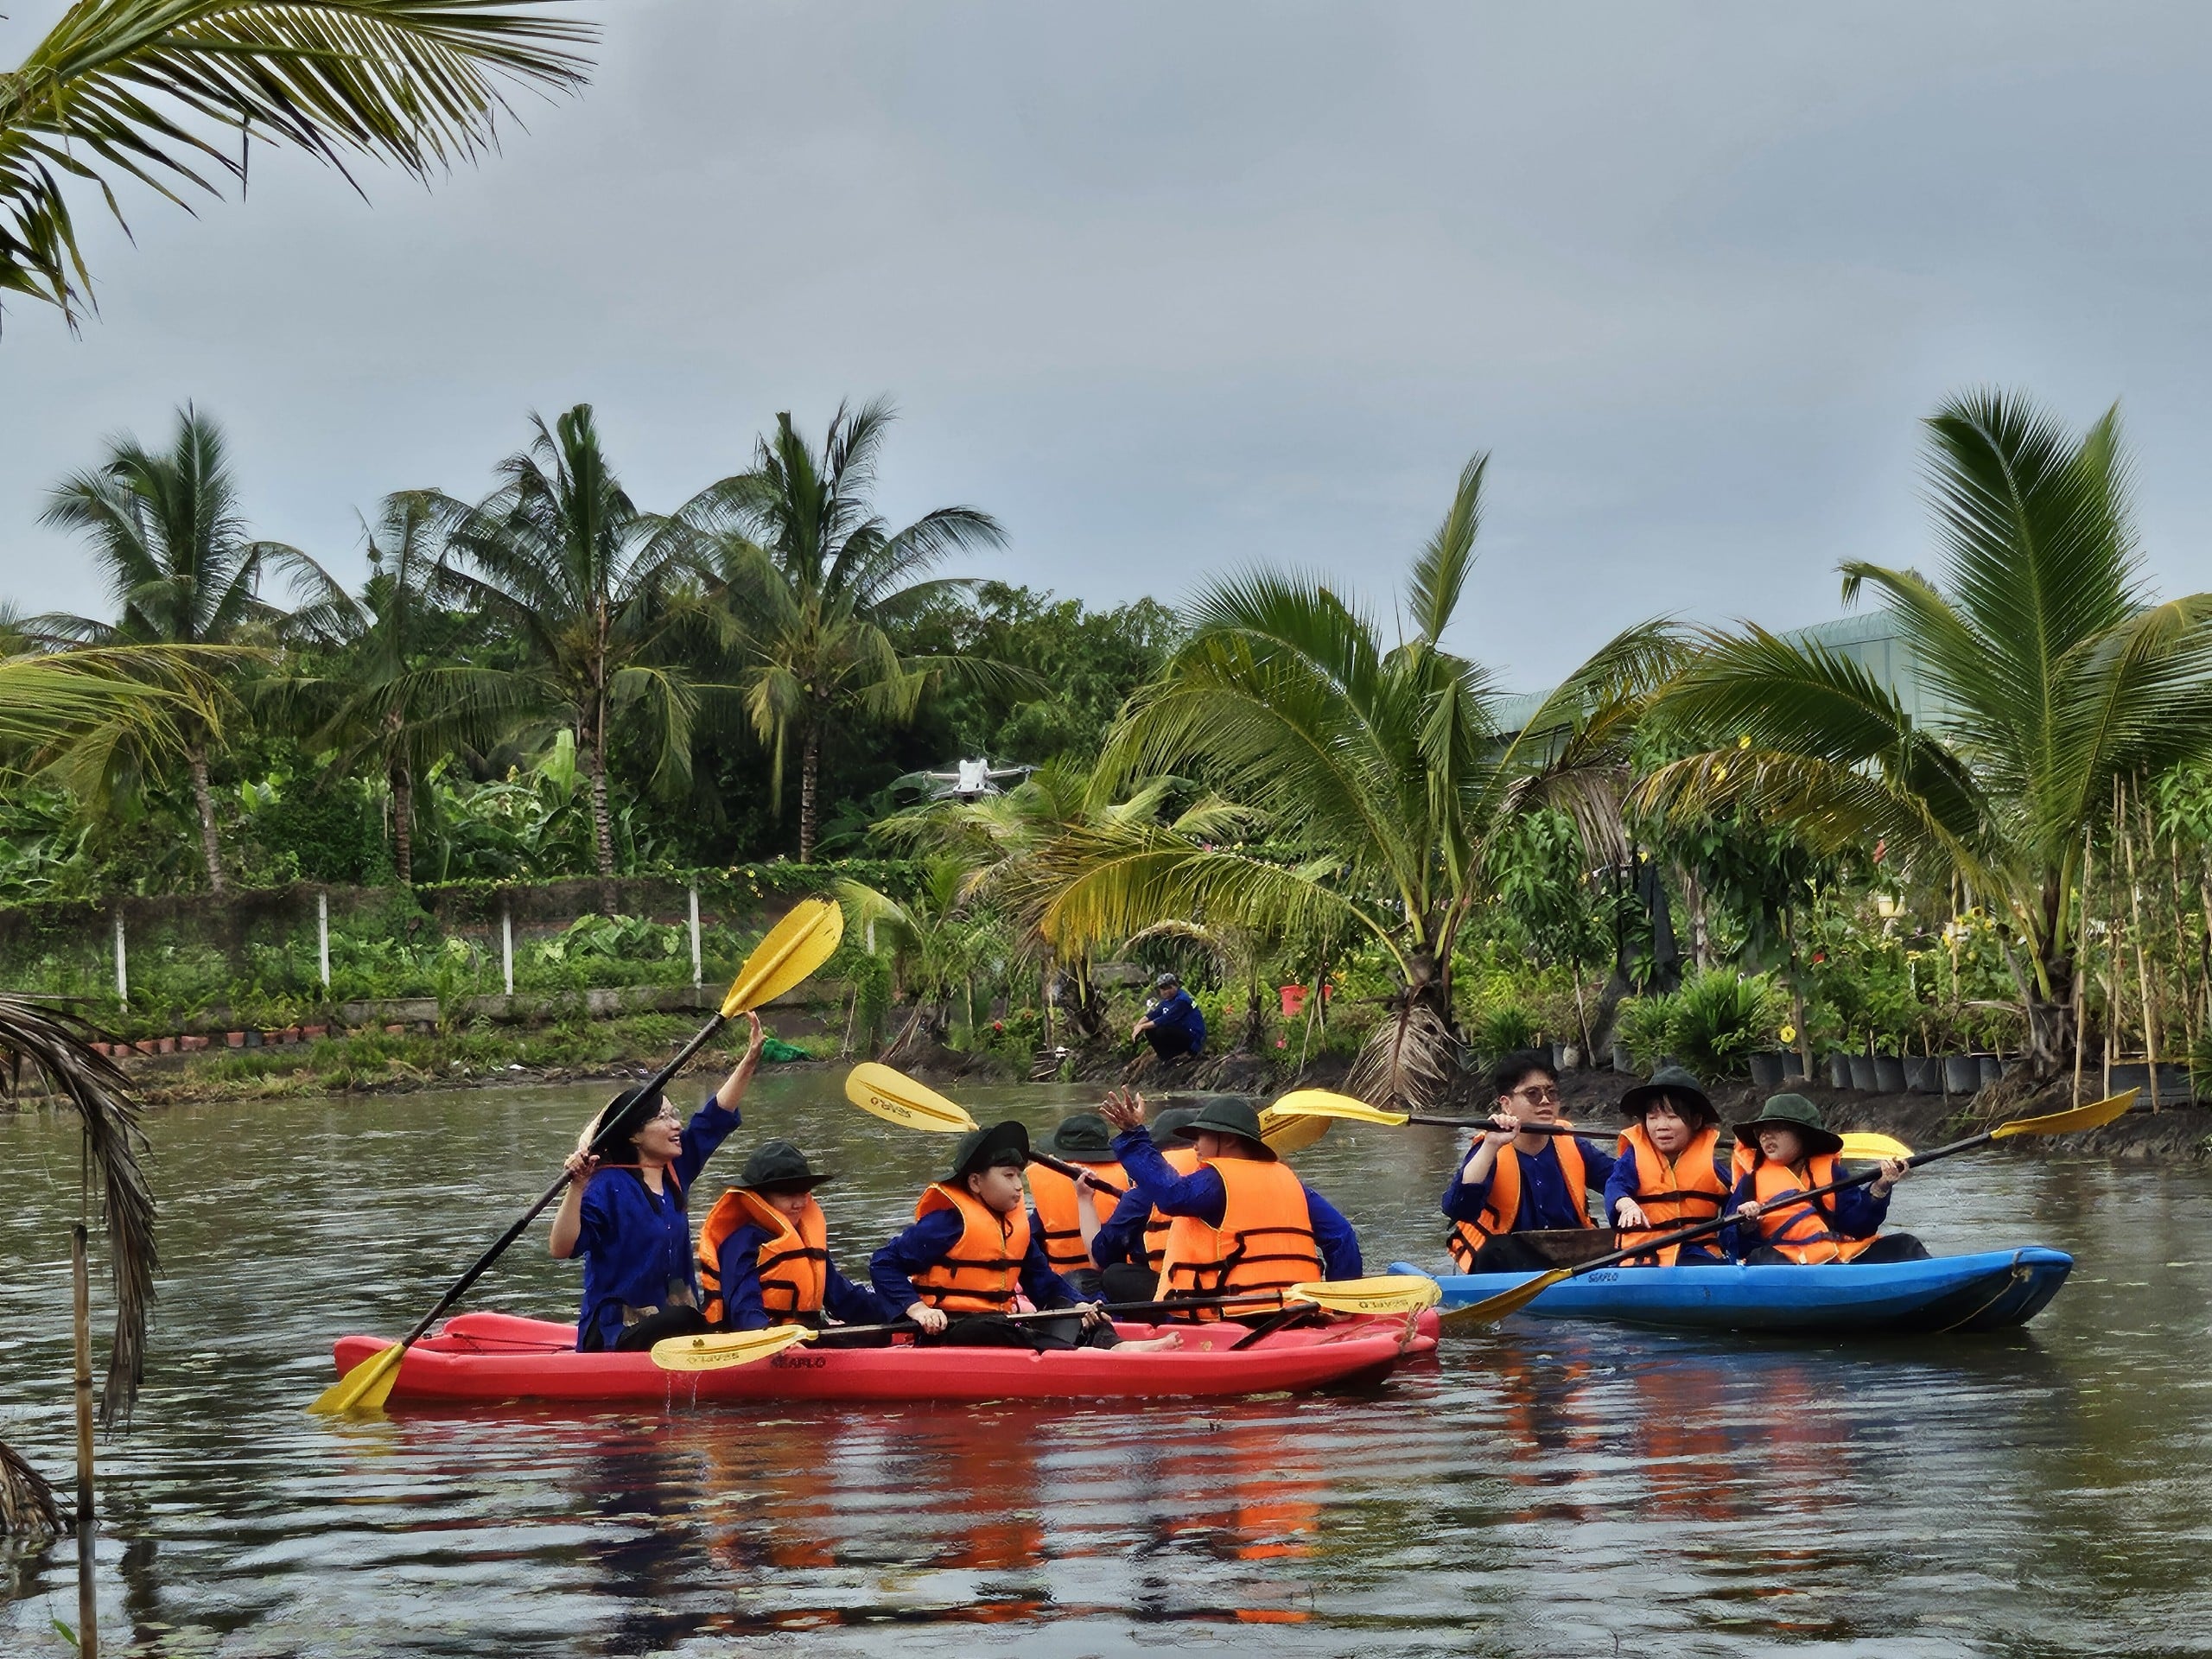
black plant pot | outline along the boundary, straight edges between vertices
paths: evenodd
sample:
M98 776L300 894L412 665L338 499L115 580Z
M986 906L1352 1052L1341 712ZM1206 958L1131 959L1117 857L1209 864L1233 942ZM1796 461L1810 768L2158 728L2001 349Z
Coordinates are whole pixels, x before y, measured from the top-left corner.
M1795 1050L1783 1052L1782 1056L1783 1065L1783 1077L1785 1082L1801 1082L1806 1079L1805 1060L1802 1053Z
M1883 1054L1875 1056L1876 1088L1878 1091L1887 1093L1902 1093L1907 1089L1904 1061L1899 1057Z
M1980 1086L1986 1087L1999 1081L2004 1074L2003 1062L1994 1054L1984 1054L1974 1057L1978 1066Z
M1844 1053L1832 1053L1827 1057L1826 1070L1828 1082L1831 1087L1840 1090L1847 1090L1853 1087L1850 1063L1851 1057Z
M1861 1092L1874 1092L1878 1087L1875 1058L1866 1054L1853 1054L1848 1058L1850 1087Z
M1906 1090L1910 1092L1919 1094L1941 1094L1943 1090L1942 1061L1938 1058L1906 1056L1904 1062Z
M1766 1090L1779 1089L1785 1077L1784 1057L1781 1052L1756 1052L1749 1056L1751 1079L1756 1087Z
M1980 1086L1980 1066L1973 1055L1947 1054L1942 1058L1946 1092L1955 1095L1973 1095Z

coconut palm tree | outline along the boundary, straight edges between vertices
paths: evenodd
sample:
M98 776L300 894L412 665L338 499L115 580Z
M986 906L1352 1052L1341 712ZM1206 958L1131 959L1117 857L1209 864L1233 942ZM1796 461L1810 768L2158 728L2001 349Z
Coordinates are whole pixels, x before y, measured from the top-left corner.
M1432 1100L1449 1084L1459 1045L1452 1007L1452 948L1486 887L1486 851L1501 829L1533 804L1548 800L1575 809L1593 833L1618 831L1607 810L1621 790L1626 738L1641 693L1672 670L1679 657L1669 631L1649 625L1620 634L1552 693L1517 734L1499 730L1497 694L1484 668L1444 646L1472 569L1486 457L1476 455L1462 472L1450 511L1412 566L1402 607L1411 628L1389 644L1372 620L1316 578L1259 570L1218 582L1195 601L1188 636L1157 683L1137 693L1106 744L1092 784L1108 799L1134 780L1176 773L1203 780L1263 826L1273 852L1144 823L1084 827L1064 836L1040 859L1052 892L1039 913L1043 933L1063 948L1126 937L1166 918L1271 935L1367 938L1381 949L1400 980L1392 1018L1380 1026L1351 1082L1370 1099Z
M439 568L432 584L438 596L478 606L518 641L530 661L509 677L504 696L509 708L556 720L571 730L589 784L597 870L603 878L615 873L607 760L613 720L628 710L642 715L658 781L676 782L688 776L696 691L669 655L674 626L681 614L673 588L692 568L699 540L688 527L638 509L622 487L604 450L590 404L578 404L549 426L534 415L531 446L500 464L503 486L474 507L440 496L435 503L453 562Z
M515 709L514 677L441 653L453 632L453 618L437 603L442 508L431 492L403 492L386 497L375 524L365 527L372 573L359 597L327 606L317 640L337 657L336 672L289 681L285 693L315 714L310 744L320 751L337 751L341 770L372 756L391 791L393 870L401 884L412 883L416 784L439 760L461 747L487 748Z
M117 186L132 179L180 203L192 192L219 192L225 174L245 181L248 142L256 137L297 146L344 170L346 153L379 157L425 181L493 144L505 83L563 90L580 84L585 62L575 49L594 37L590 25L495 0L76 0L13 73L0 73L0 289L57 305L73 327L79 308L90 304L90 281L63 187L72 178L99 192L121 220Z
M261 597L262 581L271 571L283 572L308 599L308 620L320 616L318 607L343 601L343 593L313 559L294 547L249 538L225 441L217 423L188 404L179 410L175 436L168 451L149 451L128 435L114 441L103 465L67 477L53 489L41 521L86 535L118 612L114 621L52 614L32 622L56 637L103 645L226 646L283 638L294 616ZM209 888L219 893L226 887L210 782L210 748L215 728L189 709L178 711Z
M1944 879L1955 873L2001 917L2034 1054L2046 1069L2071 1056L2078 884L2085 840L2106 822L2116 779L2149 777L2212 753L2212 594L2153 601L2131 521L2116 409L2077 437L2024 397L1991 391L1954 398L1928 422L1929 471L1943 563L1938 577L1857 561L1842 565L1847 602L1870 585L1884 597L1940 713L1916 725L1895 695L1859 666L1830 651L1754 629L1708 635L1706 651L1660 700L1666 715L1705 734L1708 747L1656 771L1641 787L1646 802L1698 808L1747 801L1825 851L1860 846Z
M968 580L927 575L954 553L1004 544L1004 532L990 516L969 506L941 507L893 531L874 511L871 501L877 456L893 412L881 399L853 411L839 406L817 455L783 412L772 435L760 439L753 467L709 487L678 512L678 520L711 533L728 639L736 651L744 709L755 734L772 750L772 793L779 812L788 751L798 748L800 771L799 859L810 862L819 835L819 785L823 743L855 713L892 722L909 720L931 682L949 674L1026 684L1021 672L968 656L903 656L892 631Z

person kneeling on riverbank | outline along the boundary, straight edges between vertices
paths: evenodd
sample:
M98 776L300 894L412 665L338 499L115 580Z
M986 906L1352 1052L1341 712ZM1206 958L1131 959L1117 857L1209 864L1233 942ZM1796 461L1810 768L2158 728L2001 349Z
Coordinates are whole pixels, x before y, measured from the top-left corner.
M713 1152L740 1126L739 1105L759 1065L766 1034L757 1015L748 1014L752 1029L747 1049L721 1086L686 1124L658 1091L628 1090L601 1115L566 1163L571 1179L550 1227L550 1250L556 1259L584 1258L577 1345L582 1351L646 1350L661 1338L701 1334L709 1327L700 1308L686 1201L688 1190Z
M1620 1110L1634 1121L1624 1130L1605 1192L1605 1207L1618 1230L1618 1246L1628 1247L1720 1216L1731 1196L1731 1167L1719 1152L1719 1116L1695 1076L1682 1067L1667 1067L1624 1095ZM1665 1247L1624 1262L1624 1266L1717 1264L1726 1260L1715 1236Z
M1267 1294L1300 1283L1359 1277L1363 1270L1357 1235L1343 1215L1284 1166L1263 1140L1257 1113L1245 1102L1217 1096L1179 1131L1193 1146L1199 1165L1188 1174L1179 1174L1154 1146L1147 1129L1142 1097L1134 1090L1114 1090L1101 1106L1101 1114L1116 1131L1114 1151L1146 1200L1172 1221L1158 1292L1167 1300L1210 1297L1230 1292L1254 1292L1253 1313L1264 1316L1274 1305ZM1201 1320L1224 1318L1220 1307L1192 1310Z
M896 1319L898 1309L840 1273L827 1247L826 1222L811 1191L828 1178L813 1172L801 1149L787 1140L772 1140L757 1147L747 1160L739 1185L723 1192L701 1227L696 1255L704 1317L711 1327L723 1331L760 1330L773 1325L803 1324L826 1332L817 1346L886 1345L888 1334L841 1344L836 1324L874 1325Z
M1513 1234L1593 1228L1586 1194L1591 1188L1604 1189L1613 1173L1615 1157L1586 1138L1525 1131L1522 1123L1560 1124L1557 1074L1547 1054L1524 1050L1504 1058L1491 1072L1497 1108L1444 1192L1440 1208L1452 1224L1446 1242L1462 1273L1544 1270L1556 1264Z
M1731 1253L1749 1264L1816 1264L1857 1262L1871 1263L1925 1260L1929 1253L1914 1236L1900 1232L1877 1237L1894 1185L1910 1172L1904 1159L1882 1160L1879 1175L1870 1184L1791 1203L1793 1196L1842 1178L1841 1138L1825 1128L1818 1105L1792 1092L1770 1097L1758 1117L1735 1126L1739 1146L1757 1148L1732 1193L1732 1211L1738 1224L1729 1230Z
M1096 1303L1084 1302L1047 1262L1024 1205L1023 1173L1030 1148L1027 1130L1019 1122L1009 1121L968 1133L957 1144L948 1176L927 1188L917 1205L914 1223L876 1251L870 1262L874 1293L920 1327L922 1345L1006 1346L1039 1350L1123 1346L1133 1349L1176 1345L1175 1337L1122 1345L1111 1322ZM1016 1323L1006 1319L1022 1294L1038 1309L1068 1309L1067 1319Z

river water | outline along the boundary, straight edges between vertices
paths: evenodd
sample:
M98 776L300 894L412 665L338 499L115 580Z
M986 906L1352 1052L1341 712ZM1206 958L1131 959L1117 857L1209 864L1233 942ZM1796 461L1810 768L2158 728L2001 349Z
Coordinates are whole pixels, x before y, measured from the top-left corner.
M2011 1656L2212 1653L2212 1343L2204 1297L2212 1256L2212 1177L1991 1155L1931 1166L1902 1189L1893 1216L1941 1252L2039 1241L2078 1253L2074 1281L2026 1332L1847 1345L1675 1336L1517 1319L1362 1396L1126 1408L1031 1407L320 1419L300 1409L331 1378L328 1339L346 1330L397 1333L536 1192L605 1090L564 1087L163 1110L149 1118L164 1264L147 1388L130 1433L103 1442L102 1626L106 1651L168 1656L1119 1654L1186 1648L1249 1654ZM69 1452L67 1227L75 1211L76 1138L66 1120L0 1117L10 1181L0 1222L0 1433L65 1486ZM756 1137L789 1135L841 1177L819 1192L848 1271L906 1218L946 1144L855 1113L819 1074L765 1077L704 1187L718 1191ZM1449 1132L1339 1127L1296 1163L1358 1224L1370 1264L1441 1258L1434 1198L1453 1151ZM52 1621L74 1619L73 1554L69 1544L0 1558L0 1653L67 1652ZM546 1257L540 1224L472 1297L472 1305L572 1318L575 1269ZM971 1109L1047 1124L1087 1092L972 1090Z

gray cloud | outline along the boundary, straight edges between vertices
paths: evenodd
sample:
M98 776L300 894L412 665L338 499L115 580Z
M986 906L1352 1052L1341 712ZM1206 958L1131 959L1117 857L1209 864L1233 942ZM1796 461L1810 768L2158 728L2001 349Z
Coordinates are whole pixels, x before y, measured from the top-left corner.
M2121 396L2141 464L2142 530L2166 588L2210 586L2204 547L2208 136L2200 90L2212 60L2212 16L2196 7L1685 7L813 5L631 0L608 7L601 72L582 99L531 108L503 155L429 193L371 173L372 207L296 157L257 162L250 200L181 213L134 201L137 245L94 232L103 315L73 342L51 316L16 306L0 344L0 590L29 607L98 605L78 550L35 524L44 488L120 427L157 437L174 403L196 397L232 429L257 525L356 570L354 510L402 486L480 491L533 410L594 401L635 494L661 506L743 462L752 434L785 407L817 429L840 397L891 391L906 411L883 479L892 512L966 499L1000 513L1015 535L1007 573L1096 601L1181 594L1206 573L1262 556L1331 569L1381 601L1472 449L1495 453L1484 569L1459 643L1534 685L1624 622L1659 612L1796 625L1834 613L1838 558L1925 559L1914 423L1948 391L1984 381L2029 386L2081 421ZM0 31L13 48L60 9L43 0Z

